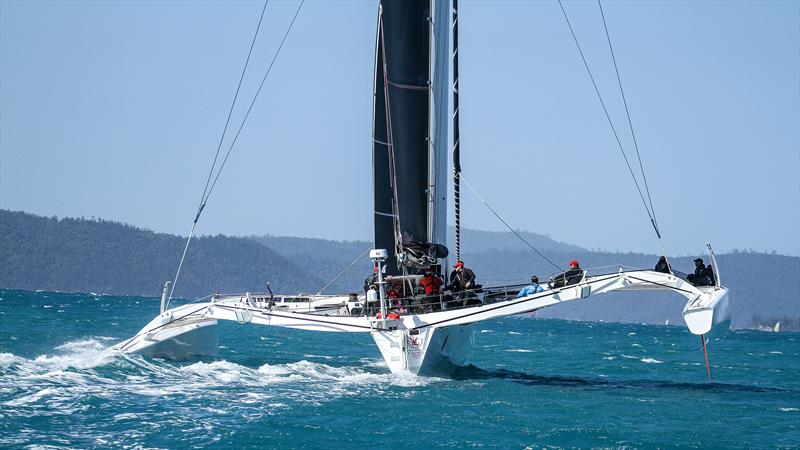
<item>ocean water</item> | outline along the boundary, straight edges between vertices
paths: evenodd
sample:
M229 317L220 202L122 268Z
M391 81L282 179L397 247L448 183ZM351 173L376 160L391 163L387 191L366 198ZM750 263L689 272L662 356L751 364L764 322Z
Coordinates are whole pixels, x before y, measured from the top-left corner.
M0 291L0 448L376 448L504 448L579 447L673 448L800 447L800 335L717 329L707 337L713 381L707 381L700 338L679 327L559 321L516 317L476 324L473 362L451 379L390 375L369 335L305 332L231 323L220 324L220 358L175 362L118 354L108 348L134 334L157 313L159 299L45 292Z

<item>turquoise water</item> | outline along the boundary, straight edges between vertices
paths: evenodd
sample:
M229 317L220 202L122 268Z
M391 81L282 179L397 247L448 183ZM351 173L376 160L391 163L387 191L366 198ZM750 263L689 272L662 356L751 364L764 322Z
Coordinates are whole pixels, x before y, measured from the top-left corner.
M158 299L44 292L0 291L0 447L110 448L265 447L360 448L382 446L394 448L659 447L800 447L800 335L717 330L708 337L713 382L707 382L700 339L681 327L575 322L517 317L477 324L473 364L460 371L454 379L422 378L389 374L368 335L304 332L230 323L220 324L221 358L176 363L113 353L108 347L134 334L157 313Z

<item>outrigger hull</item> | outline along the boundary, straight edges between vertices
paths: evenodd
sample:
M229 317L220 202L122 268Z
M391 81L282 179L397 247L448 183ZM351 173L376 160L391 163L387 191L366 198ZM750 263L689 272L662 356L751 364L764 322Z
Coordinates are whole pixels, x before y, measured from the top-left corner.
M473 340L472 324L479 322L533 311L568 301L585 300L596 294L631 290L676 292L688 299L682 314L691 333L701 335L707 333L714 324L727 319L727 289L723 287L697 287L674 275L650 271L621 271L617 273L585 277L580 283L519 298L511 297L517 293L503 288L484 288L481 294L484 304L429 313L403 315L396 319L381 319L365 316L322 316L304 313L271 310L267 304L254 303L235 297L176 307L157 316L135 336L114 347L119 351L180 360L192 356L215 356L217 351L216 322L220 320L325 332L367 332L371 334L390 371L435 376L447 376L456 368L467 363Z
M197 305L186 305L163 313L155 318L135 337L117 344L113 349L129 353L139 354L145 356L175 360L185 360L193 357L210 356L217 356L219 345L218 321L198 314L204 312L206 308L197 309Z

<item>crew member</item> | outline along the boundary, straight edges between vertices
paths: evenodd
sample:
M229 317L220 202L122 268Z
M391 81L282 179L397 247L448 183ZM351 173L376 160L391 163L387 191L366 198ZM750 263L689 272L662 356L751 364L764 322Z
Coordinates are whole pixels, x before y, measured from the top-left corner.
M368 315L371 315L376 308L378 307L379 295L377 291L377 286L373 284L369 286L366 295L366 303L365 307Z
M541 292L544 290L539 283L538 276L532 274L531 279L531 284L522 289L518 294L517 298L525 297L536 293Z
M474 273L471 269L465 267L463 261L457 261L454 266L454 270L450 273L450 283L449 287L451 291L458 292L466 290L474 289L476 284L475 281L476 277Z
M706 271L707 270L701 258L694 259L695 269L694 273L687 276L687 280L691 283L696 286L704 286L709 285L709 283Z
M569 261L570 269L554 278L551 283L551 287L554 289L579 283L583 277L583 270L580 268L578 259Z
M665 256L660 256L660 258L654 269L656 272L667 273L671 273L670 268Z
M403 297L402 286L398 284L393 284L389 290L387 294L387 297L391 299L402 299Z
M404 314L405 312L404 302L406 301L404 298L403 287L398 284L394 284L389 290L387 294L389 307L393 310L399 314Z
M439 276L434 273L432 269L428 268L424 276L421 280L421 285L423 286L426 296L431 296L436 295L440 293L440 288L443 282Z
M378 276L379 268L380 267L376 266L373 269L373 273L371 274L365 279L364 284L364 291L366 292L368 291L370 286L373 285L377 285L378 281Z

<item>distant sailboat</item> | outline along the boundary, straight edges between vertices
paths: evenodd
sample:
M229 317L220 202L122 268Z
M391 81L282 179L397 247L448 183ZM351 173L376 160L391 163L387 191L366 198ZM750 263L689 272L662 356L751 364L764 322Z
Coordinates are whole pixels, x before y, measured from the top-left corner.
M168 308L168 286L164 290L161 313L133 337L114 347L120 351L160 357L183 358L193 355L217 354L217 320L329 332L369 332L391 371L427 375L446 375L466 362L473 343L473 323L535 311L542 308L614 291L666 291L681 295L688 299L682 314L691 333L706 334L716 319L714 309L725 301L727 289L721 286L695 286L675 274L643 270L616 270L609 273L590 273L586 270L564 285L556 286L519 298L515 297L524 285L480 286L460 292L426 293L422 281L429 269L442 276L452 262L446 247L447 215L448 154L452 148L456 211L456 260L460 258L460 205L459 192L460 166L458 116L458 29L457 0L447 1L381 0L378 15L375 58L373 119L374 248L369 255L377 268L373 298L360 294L354 297L298 296L307 310L277 307L274 297L267 295L214 296L197 303ZM332 306L323 315L309 311L318 300ZM455 142L447 142L451 116ZM452 93L453 106L448 105Z

